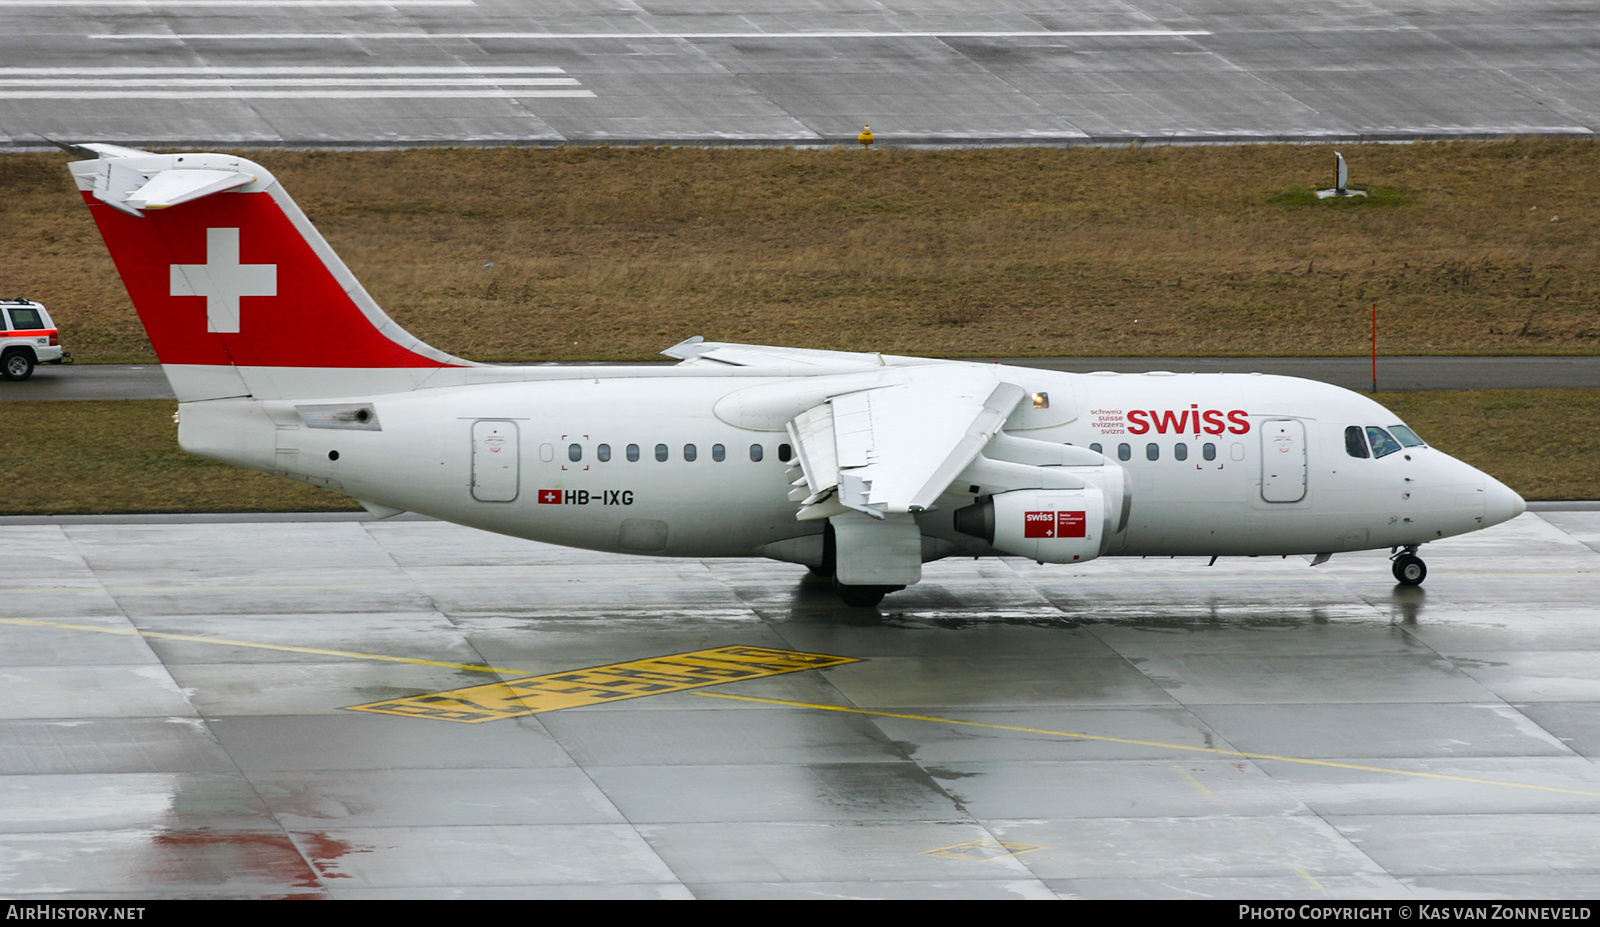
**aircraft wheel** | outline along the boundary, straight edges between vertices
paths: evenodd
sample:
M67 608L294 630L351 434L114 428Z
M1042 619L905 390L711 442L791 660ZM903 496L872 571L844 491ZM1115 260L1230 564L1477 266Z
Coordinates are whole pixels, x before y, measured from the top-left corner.
M835 574L837 559L837 550L834 530L831 522L824 525L823 540L823 551L822 562L811 570L818 576L830 578Z
M861 608L869 608L877 606L887 594L903 589L903 586L880 585L847 585L834 580L834 591L847 606Z
M28 379L34 371L34 359L27 351L17 350L6 354L0 362L0 372L6 380L20 381Z
M1405 554L1394 558L1392 570L1396 580L1402 585L1411 586L1419 586L1427 576L1427 569L1424 562L1420 558L1410 554Z

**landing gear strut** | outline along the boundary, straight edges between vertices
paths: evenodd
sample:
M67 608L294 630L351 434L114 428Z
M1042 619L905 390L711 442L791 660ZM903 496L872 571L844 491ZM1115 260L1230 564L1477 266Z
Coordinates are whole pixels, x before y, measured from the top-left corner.
M1408 586L1419 586L1427 576L1427 569L1423 560L1416 556L1417 546L1409 545L1398 554L1392 557L1392 571L1395 578L1400 584Z

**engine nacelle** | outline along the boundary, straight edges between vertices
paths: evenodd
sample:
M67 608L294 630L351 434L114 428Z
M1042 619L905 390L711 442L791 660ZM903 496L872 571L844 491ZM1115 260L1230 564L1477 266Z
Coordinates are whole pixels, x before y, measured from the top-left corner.
M955 512L955 527L959 532L985 539L997 550L1040 562L1069 563L1093 560L1106 550L1114 526L1109 515L1105 492L1097 486L1089 485L1079 489L1042 489L1018 490L996 494Z

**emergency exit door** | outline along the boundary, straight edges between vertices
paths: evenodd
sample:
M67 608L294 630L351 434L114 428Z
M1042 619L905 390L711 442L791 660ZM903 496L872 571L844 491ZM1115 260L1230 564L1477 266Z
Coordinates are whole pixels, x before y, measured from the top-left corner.
M1262 458L1261 496L1265 502L1290 503L1301 501L1306 495L1307 483L1307 453L1305 427L1299 420L1274 420L1263 423L1261 428Z
M481 420L474 422L472 430L471 491L473 498L481 502L511 502L517 498L519 491L519 450L518 429L514 422L502 420Z

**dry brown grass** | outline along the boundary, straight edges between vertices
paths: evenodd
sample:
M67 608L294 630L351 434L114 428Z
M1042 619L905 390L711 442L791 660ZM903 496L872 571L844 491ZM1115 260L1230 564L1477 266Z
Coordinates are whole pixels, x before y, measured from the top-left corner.
M1599 349L1600 145L1579 140L1343 147L1357 182L1385 193L1366 203L1317 203L1308 193L1331 175L1331 150L1318 146L898 151L597 148L258 153L400 324L443 349L478 359L643 358L692 333L727 340L958 356L1054 355L1361 354L1367 349L1369 306L1379 303L1385 353L1596 353ZM150 361L151 354L91 222L68 183L64 155L0 156L0 291L40 298L55 310L70 350L83 360Z

